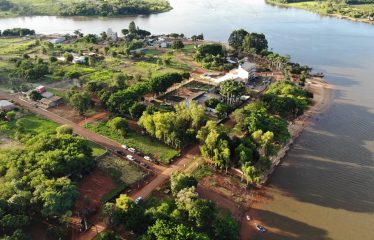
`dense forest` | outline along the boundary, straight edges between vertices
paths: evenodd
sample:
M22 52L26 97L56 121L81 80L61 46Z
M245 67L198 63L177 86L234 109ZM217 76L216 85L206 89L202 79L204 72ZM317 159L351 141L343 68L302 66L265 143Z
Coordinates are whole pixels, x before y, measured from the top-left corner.
M19 147L0 149L0 239L27 239L25 232L34 220L49 219L63 225L71 214L72 206L79 195L75 184L92 170L95 165L92 154L92 150L87 141L81 138L71 135L71 131L64 131L67 129L59 126L56 130L48 129L38 134L31 129L43 121L45 127L55 125L32 115L16 119L17 112L8 112L5 117L0 115L0 134L10 138L17 142Z
M171 9L170 5L167 0L125 0L127 1L119 0L89 0L85 1L81 0L75 0L71 1L59 0L55 1L51 0L42 1L32 0L19 1L11 0L0 0L0 16L15 15L52 15L75 16L113 16L128 15L147 14L163 12Z

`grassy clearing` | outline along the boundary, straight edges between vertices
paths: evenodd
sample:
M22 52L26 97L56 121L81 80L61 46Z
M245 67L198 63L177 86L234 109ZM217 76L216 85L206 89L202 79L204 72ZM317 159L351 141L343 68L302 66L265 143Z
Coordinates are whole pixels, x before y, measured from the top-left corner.
M101 159L100 159L98 163L98 167L112 177L113 181L117 183L118 184L122 184L131 185L135 183L143 178L143 172L140 170L135 166L131 164L127 161L117 157L113 156L107 156Z
M25 115L18 119L19 120L8 122L4 122L0 123L0 128L1 126L2 131L4 131L9 135L13 135L20 126L26 134L27 133L35 135L41 133L54 133L56 129L59 125L58 124L48 120L39 117L35 115Z
M205 177L210 176L213 174L214 170L209 166L205 164L204 164L202 165L201 165L197 168L195 170L192 174L197 180L199 180Z
M155 157L161 161L166 164L170 163L172 159L180 155L180 152L164 144L157 140L150 138L152 137L142 135L134 131L129 131L125 138L116 133L112 131L107 127L105 122L98 122L92 123L87 125L87 128L93 131L108 137L122 144L125 144L136 149L137 149L147 155L150 155Z
M107 151L106 149L100 146L95 143L89 141L88 144L92 149L93 157L99 157L104 155Z

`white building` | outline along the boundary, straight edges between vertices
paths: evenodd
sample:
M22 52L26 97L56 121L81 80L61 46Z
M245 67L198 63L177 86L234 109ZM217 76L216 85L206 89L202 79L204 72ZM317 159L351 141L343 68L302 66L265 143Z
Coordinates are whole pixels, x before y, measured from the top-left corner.
M86 57L84 56L75 56L72 62L75 64L82 64L86 62Z
M107 39L109 40L116 41L118 40L118 36L117 32L115 32L110 28L108 28L107 33Z
M256 66L255 64L248 61L247 61L240 63L238 68L232 70L228 73L222 76L223 75L211 74L204 74L203 77L216 84L219 84L228 80L233 80L242 82L245 84L249 83L252 80L256 77Z

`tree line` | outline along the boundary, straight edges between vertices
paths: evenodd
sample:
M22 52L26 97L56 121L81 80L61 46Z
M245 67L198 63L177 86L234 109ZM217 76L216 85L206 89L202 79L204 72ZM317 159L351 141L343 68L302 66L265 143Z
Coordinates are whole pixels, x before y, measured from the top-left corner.
M33 219L54 219L64 226L66 218L71 215L71 209L78 196L75 182L80 180L92 170L94 166L94 162L92 156L92 149L88 146L87 141L79 137L72 136L70 131L63 127L58 128L56 133L52 134L46 133L41 133L35 136L30 136L20 118L15 124L17 131L16 136L20 136L24 145L22 148L17 148L0 151L0 180L1 184L0 193L0 237L4 237L4 239L26 239L25 229L28 227Z
M171 178L171 184L172 198L158 201L152 200L135 203L132 199L125 195L121 195L115 203L108 203L103 206L104 220L112 231L100 234L98 239L105 240L119 239L115 232L123 226L127 231L131 231L138 235L139 239L146 240L169 239L203 240L216 239L221 239L234 240L238 239L238 225L231 215L223 210L220 210L210 201L200 198L196 190L197 184L197 180L192 176L185 175L181 173L175 173Z

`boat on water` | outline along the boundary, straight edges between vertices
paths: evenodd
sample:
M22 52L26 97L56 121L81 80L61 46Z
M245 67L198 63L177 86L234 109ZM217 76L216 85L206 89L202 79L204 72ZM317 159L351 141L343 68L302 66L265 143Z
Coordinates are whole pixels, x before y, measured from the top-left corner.
M311 75L312 77L316 77L323 78L325 76L323 72L319 72Z

